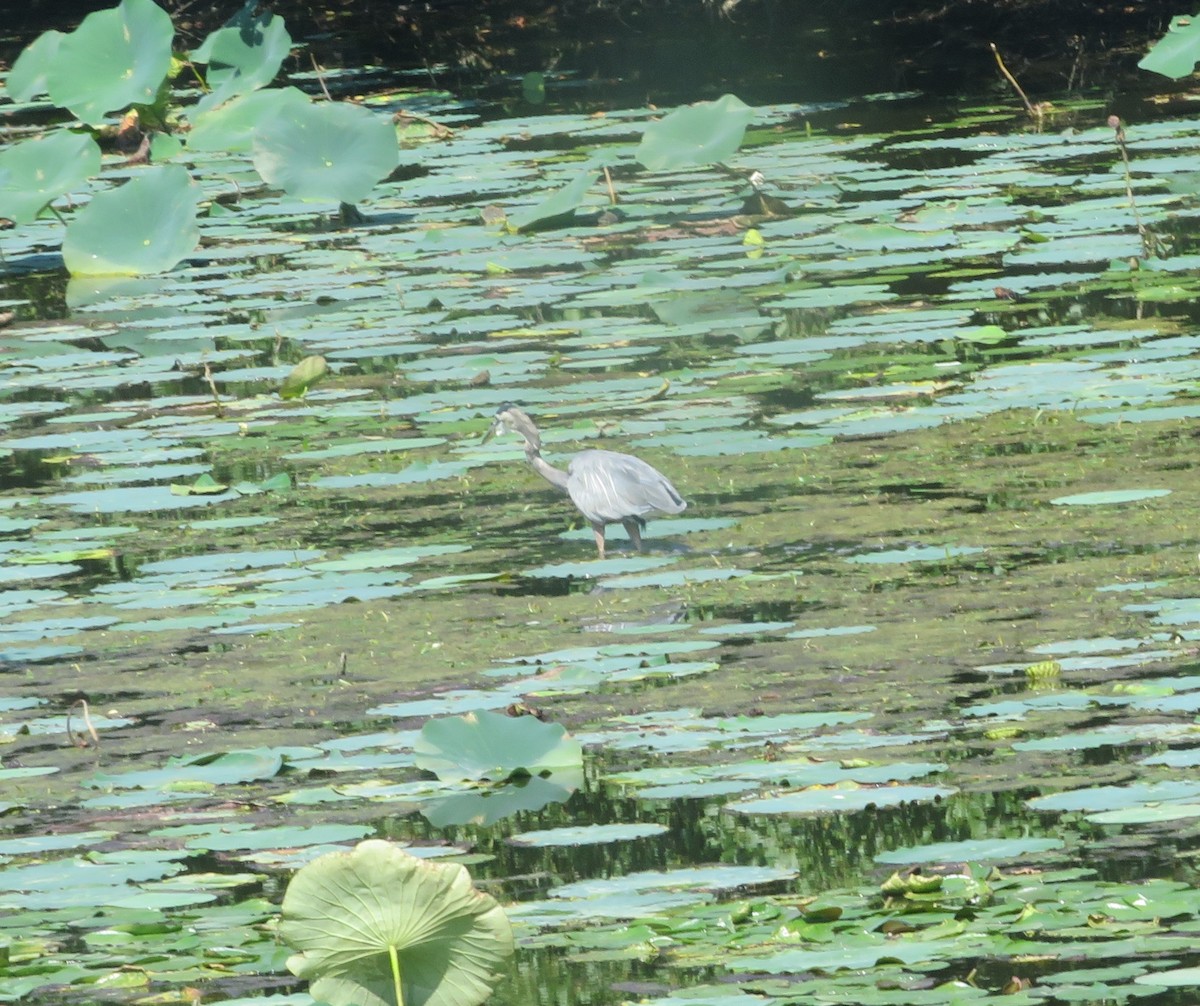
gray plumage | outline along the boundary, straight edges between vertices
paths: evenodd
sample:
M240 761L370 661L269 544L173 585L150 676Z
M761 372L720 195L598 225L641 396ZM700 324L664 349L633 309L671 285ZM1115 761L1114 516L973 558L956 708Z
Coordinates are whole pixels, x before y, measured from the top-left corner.
M603 559L605 551L604 528L608 523L622 523L635 546L641 549L641 531L645 526L647 517L659 514L678 514L688 506L668 479L646 462L629 454L605 450L591 449L580 452L570 462L565 472L542 459L540 434L531 418L517 406L505 403L497 413L483 441L504 430L517 433L524 439L526 459L541 476L569 497L593 528L598 554Z

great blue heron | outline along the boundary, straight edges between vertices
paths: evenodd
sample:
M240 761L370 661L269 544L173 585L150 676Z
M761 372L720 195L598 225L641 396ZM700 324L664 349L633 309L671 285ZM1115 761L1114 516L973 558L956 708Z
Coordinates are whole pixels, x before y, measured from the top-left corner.
M629 454L597 449L584 450L572 458L565 473L542 458L540 433L529 415L516 405L506 402L498 410L483 442L502 431L516 432L524 439L526 460L540 475L570 498L592 527L599 556L603 560L605 553L605 525L620 521L637 549L641 550L641 534L648 516L659 514L677 514L686 509L687 504L666 477L647 463Z

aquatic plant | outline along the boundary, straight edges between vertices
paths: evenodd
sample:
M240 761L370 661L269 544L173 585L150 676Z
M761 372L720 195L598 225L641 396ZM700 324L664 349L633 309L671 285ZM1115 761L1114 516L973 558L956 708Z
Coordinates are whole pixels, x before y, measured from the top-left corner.
M1180 15L1173 18L1166 33L1138 63L1139 67L1177 80L1192 73L1200 56L1200 19L1193 16Z
M325 854L305 866L293 878L284 897L279 933L298 953L287 961L290 971L309 981L313 996L334 1006L475 1006L489 996L499 967L514 950L512 931L503 909L491 896L474 889L468 871L460 864L427 862L386 841L368 839L350 851Z
M292 44L281 19L269 13L253 14L250 3L185 58L174 59L170 50L174 32L169 16L151 0L122 0L117 7L92 13L70 34L47 30L21 53L6 84L9 94L19 102L47 92L52 103L78 119L85 131L29 139L0 153L0 215L20 224L31 222L57 199L90 183L102 172L98 143L112 112L128 112L115 138L132 165L154 160L117 189L101 190L68 221L63 242L64 263L73 275L139 275L168 271L197 249L200 237L197 219L204 201L198 186L183 168L157 164L186 150L177 136L195 126L206 150L252 150L254 167L265 182L303 200L340 202L345 220L373 185L393 170L397 160L395 133L389 119L359 106L332 102L315 103L294 89L267 90L254 103L247 100L274 79ZM208 93L186 113L172 105L172 80L186 65L205 87Z
M570 737L560 724L543 723L533 716L512 717L480 709L462 716L433 719L425 724L414 746L416 764L423 769L434 773L442 780L486 780L500 782L515 776L527 776L576 771L582 768L582 750L578 741Z

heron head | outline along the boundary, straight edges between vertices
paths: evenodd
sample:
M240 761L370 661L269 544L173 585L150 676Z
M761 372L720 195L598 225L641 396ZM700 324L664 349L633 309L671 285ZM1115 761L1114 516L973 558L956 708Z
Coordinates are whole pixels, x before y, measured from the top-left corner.
M494 415L492 424L485 434L482 442L486 443L494 436L502 432L514 432L521 436L533 450L540 450L540 434L532 420L522 409L511 403L504 403Z

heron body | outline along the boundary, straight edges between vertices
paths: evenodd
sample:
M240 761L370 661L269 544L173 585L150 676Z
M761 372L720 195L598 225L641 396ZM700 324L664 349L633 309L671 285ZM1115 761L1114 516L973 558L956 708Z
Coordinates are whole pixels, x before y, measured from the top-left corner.
M484 440L503 430L515 432L524 438L526 460L540 475L570 498L592 527L599 556L603 559L605 552L605 526L611 523L622 523L636 548L641 549L641 532L645 527L647 518L659 514L678 514L688 505L667 478L645 461L625 453L596 449L584 450L572 458L565 472L542 459L540 434L531 418L517 406L507 403L500 408Z

